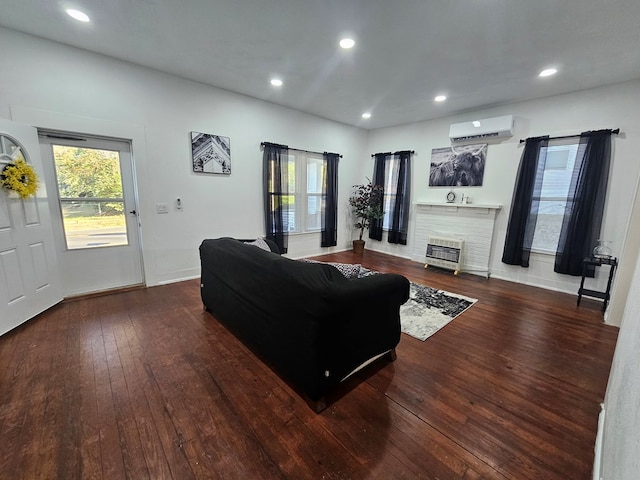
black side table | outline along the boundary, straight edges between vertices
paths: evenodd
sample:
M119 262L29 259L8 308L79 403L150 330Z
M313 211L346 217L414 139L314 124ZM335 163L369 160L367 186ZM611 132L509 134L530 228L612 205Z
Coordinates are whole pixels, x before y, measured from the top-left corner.
M618 264L618 261L616 257L588 257L583 260L583 270L581 282L578 294L577 304L579 306L582 296L587 296L604 300L603 301L603 311L605 311L610 299L610 291L615 271ZM584 288L585 279L588 266L598 267L603 265L610 265L610 270L606 290L605 292L591 290Z

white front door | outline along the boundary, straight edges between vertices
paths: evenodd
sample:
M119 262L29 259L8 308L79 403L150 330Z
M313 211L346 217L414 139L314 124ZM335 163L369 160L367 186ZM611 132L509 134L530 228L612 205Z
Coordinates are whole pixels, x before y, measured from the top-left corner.
M0 119L0 170L13 161L21 158L34 167L40 181L36 196L26 199L17 198L4 187L0 192L0 334L3 334L62 300L62 292L55 250L48 204L47 190L45 184L37 133L35 128Z
M64 296L70 296L143 284L143 275L134 179L130 142L55 132L40 132L40 143L47 184L51 194L53 228L59 262Z

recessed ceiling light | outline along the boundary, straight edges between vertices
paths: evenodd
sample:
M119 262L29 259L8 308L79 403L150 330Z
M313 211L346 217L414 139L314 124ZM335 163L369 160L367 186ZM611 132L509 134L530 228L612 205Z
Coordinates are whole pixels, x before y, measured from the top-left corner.
M270 82L273 86L279 87L283 85L283 81L282 80L277 78L272 78Z
M540 72L539 75L541 77L546 77L551 76L557 73L557 69L553 68L549 68Z
M350 49L354 47L355 43L355 41L353 39L349 38L343 38L345 39L341 39L339 43L340 47L344 49Z
M89 22L90 20L89 16L85 13L81 11L74 9L67 9L66 12L68 15L77 20L83 22Z
M361 115L363 119L367 119L371 118L371 113L366 112Z
M444 95L439 95L434 98L434 101L438 102L442 102L446 100L448 98Z
M476 120L472 122L473 127L479 128L481 126L481 122Z

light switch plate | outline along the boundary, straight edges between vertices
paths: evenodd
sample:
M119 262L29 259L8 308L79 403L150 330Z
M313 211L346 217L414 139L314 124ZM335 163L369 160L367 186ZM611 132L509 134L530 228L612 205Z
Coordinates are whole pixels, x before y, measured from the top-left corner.
M160 214L165 214L169 212L168 205L169 204L163 203L158 203L156 206L157 213Z

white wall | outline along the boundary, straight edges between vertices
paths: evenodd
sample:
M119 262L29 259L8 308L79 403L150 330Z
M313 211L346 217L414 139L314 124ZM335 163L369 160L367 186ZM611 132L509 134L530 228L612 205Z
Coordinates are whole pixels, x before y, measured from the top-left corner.
M640 81L632 82L397 127L366 131L105 57L0 28L0 40L8 67L0 78L0 116L44 127L84 126L89 133L132 138L140 198L145 275L150 285L199 275L197 247L202 239L225 235L252 237L263 233L260 141L272 141L310 150L339 152L345 155L340 164L339 245L334 250L347 248L354 233L350 223L346 201L354 183L360 183L373 172L372 152L414 149L412 201L443 201L448 188L429 188L427 180L431 149L449 145L448 124L473 118L510 114L516 115L515 135L510 139L491 142L489 147L483 187L456 188L458 194L470 195L475 203L501 204L504 208L497 215L490 270L494 277L575 293L580 279L553 273L553 257L534 254L529 269L505 265L500 262L515 177L522 149L519 139L530 136L574 134L584 130L621 127L622 135L614 138L612 170L602 237L613 240L614 254L621 256L640 166L635 158L640 146L640 118L627 106L640 104ZM232 176L197 175L191 172L189 132L193 130L230 136L232 148ZM623 265L615 282L612 323L619 324L625 295L630 278L629 267ZM318 235L291 236L290 256L296 257L321 253ZM410 258L421 246L413 245L414 209L407 247L369 240L368 247ZM155 203L172 203L180 196L185 209L164 215L155 214ZM602 268L591 286L602 289L606 280L606 268ZM635 252L625 263L634 264Z
M516 132L511 139L490 143L483 187L456 188L458 194L470 195L475 203L503 204L497 218L491 262L492 276L574 293L580 279L553 273L553 257L534 254L529 269L504 265L500 261L514 182L522 149L518 139L544 134L563 135L591 129L620 127L623 134L614 138L614 159L602 236L614 241L614 253L620 257L640 166L634 155L640 148L640 118L627 106L640 104L640 82L637 81L435 120L368 132L303 113L5 29L0 29L0 40L8 67L0 78L0 116L43 127L84 126L89 133L132 138L140 198L145 275L148 285L199 275L197 247L202 239L224 235L252 237L263 233L260 141L273 141L311 150L340 152L344 156L340 164L340 184L339 243L337 249L347 248L353 235L346 203L353 184L363 182L372 172L371 152L415 149L413 168L413 201L443 201L448 188L429 188L427 180L431 149L449 145L448 126L453 122L504 114L516 115ZM232 176L196 175L191 172L189 132L193 130L230 136L232 148ZM290 238L290 257L321 253L318 235L303 235ZM414 251L412 220L407 247L369 241L368 247L411 258ZM155 214L155 203L172 203L179 196L185 209L164 215ZM593 286L601 289L606 281L606 268L602 268ZM630 275L628 269L617 276L628 285ZM616 310L616 317L610 321L618 325L622 309ZM624 294L615 304L624 305Z
M479 187L454 187L459 199L462 193L471 196L474 203L499 204L504 207L497 214L490 268L491 276L576 294L581 278L553 273L554 257L533 253L529 269L502 264L501 260L514 184L522 149L518 139L542 135L569 135L602 128L621 128L622 135L613 136L613 155L602 237L613 241L613 253L620 257L635 196L636 185L640 170L637 153L640 149L640 118L630 105L640 105L640 80L605 87L469 113L436 120L370 131L368 145L369 153L410 149L414 150L412 202L443 202L450 187L427 187L431 149L449 146L448 130L450 123L514 113L516 120L514 137L504 140L494 140L489 143L483 186ZM413 229L409 233L409 244L405 247L369 240L369 247L411 258L414 248L423 248L413 245ZM599 269L597 278L587 285L593 288L604 289L609 267ZM618 317L610 322L620 325Z
M295 257L348 248L353 230L347 222L347 200L353 183L361 183L363 166L367 160L366 131L316 117L109 58L0 28L0 43L3 47L3 63L12 67L4 68L0 77L0 116L41 127L62 128L72 125L77 131L133 139L133 151L139 191L146 283L150 285L198 276L200 271L197 247L203 239L221 236L254 237L264 233L262 190L262 141L271 141L309 150L341 153L339 176L340 200L338 247L320 250L319 234L291 236L289 255ZM190 130L231 137L231 176L197 175L190 170ZM183 211L171 209L169 214L158 215L154 207L158 203L172 204L178 196L183 200Z
M640 394L640 377L638 373L638 352L640 348L640 261L635 266L627 303L622 322L609 380L604 406L605 415L604 419L602 455L600 475L593 477L608 480L624 480L638 478L640 470Z

